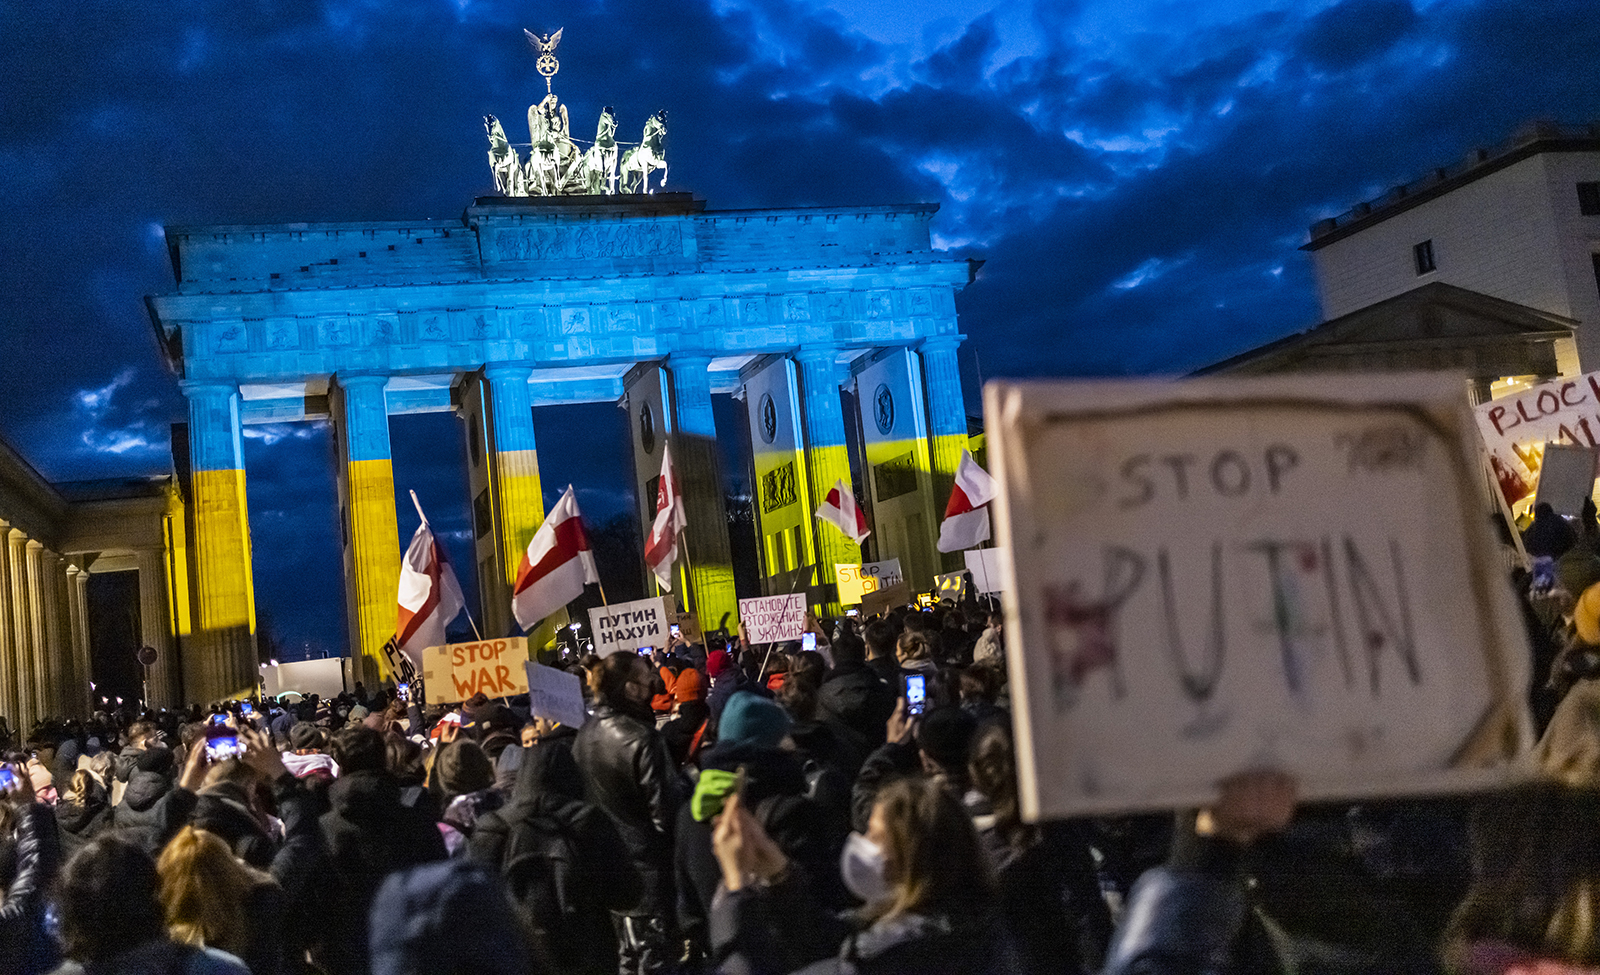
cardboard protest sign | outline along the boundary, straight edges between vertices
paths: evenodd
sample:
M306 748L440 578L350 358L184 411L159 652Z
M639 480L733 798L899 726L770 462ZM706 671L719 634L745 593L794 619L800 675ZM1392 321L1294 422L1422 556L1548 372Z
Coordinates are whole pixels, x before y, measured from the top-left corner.
M595 653L603 657L619 650L634 652L643 647L666 647L670 638L669 626L678 619L675 613L670 614L664 598L655 597L594 608L589 609Z
M955 601L962 599L965 594L967 586L966 572L943 573L935 576L935 594L938 599L949 599Z
M1536 502L1549 503L1557 514L1579 515L1585 502L1591 498L1595 485L1597 452L1594 448L1552 444L1546 446L1539 474Z
M422 673L429 704L452 703L468 700L480 692L492 698L513 696L528 692L527 677L524 665L528 659L525 637L511 637L499 639L447 645L424 650Z
M690 644L704 644L704 634L698 618L694 613L680 613L677 622L680 628L680 634L684 641Z
M1524 391L1476 406L1475 417L1497 481L1508 506L1535 494L1545 442L1590 447L1600 446L1600 372L1593 372L1575 379L1559 379L1534 386Z
M999 593L1002 588L1002 565L1008 554L1003 549L992 548L979 550L968 550L964 552L967 569L972 575L974 584L980 594Z
M890 587L902 580L899 558L859 565L835 564L839 603L848 605L862 602L862 596L867 593Z
M558 669L544 666L531 661L525 664L531 714L535 717L545 718L573 728L581 727L587 716L585 708L581 681L577 676Z
M1199 805L1214 800L1216 782L1246 768L1275 767L1296 775L1308 799L1399 795L1500 785L1515 777L1515 754L1529 737L1524 705L1528 651L1521 621L1486 524L1473 423L1454 376L1402 375L1142 383L990 383L985 402L990 458L999 487L997 523L1016 589L1004 593L1022 801L1029 818Z
M908 583L900 581L887 587L865 594L861 601L861 613L865 616L885 613L894 608L906 605L913 601L914 595Z
M750 643L769 643L799 640L804 630L807 607L805 593L792 594L739 600L739 615Z

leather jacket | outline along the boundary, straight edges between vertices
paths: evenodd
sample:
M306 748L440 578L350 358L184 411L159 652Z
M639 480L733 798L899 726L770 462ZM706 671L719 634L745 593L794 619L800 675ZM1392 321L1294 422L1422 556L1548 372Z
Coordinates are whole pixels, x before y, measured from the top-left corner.
M674 768L664 740L652 724L607 705L600 706L579 729L572 752L582 777L585 800L610 814L648 888L658 887L670 877L672 850L671 833L678 803Z
M61 867L61 856L57 825L49 807L36 801L20 809L16 835L17 873L0 906L0 971L33 974L51 970L60 960L59 950L45 929L46 897Z

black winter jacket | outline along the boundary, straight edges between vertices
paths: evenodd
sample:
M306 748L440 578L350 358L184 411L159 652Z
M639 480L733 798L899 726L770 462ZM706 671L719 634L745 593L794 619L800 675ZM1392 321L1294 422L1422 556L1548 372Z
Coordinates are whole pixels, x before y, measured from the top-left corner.
M389 873L446 858L445 845L435 819L424 809L403 803L401 786L386 772L373 770L346 773L329 788L330 811L318 820L332 876L324 878L321 892L322 924L314 959L332 975L364 975L369 970L368 911L376 891Z
M665 917L672 909L671 887L672 831L678 803L675 772L664 741L651 723L603 704L582 726L574 743L573 756L582 778L585 800L609 814L616 825L644 885L643 897L632 913Z
M781 850L817 884L814 895L827 908L842 908L851 904L839 878L838 857L850 827L841 811L831 814L806 796L807 782L798 757L780 749L719 745L704 753L701 767L729 771L745 768L744 801ZM679 809L675 842L675 859L679 924L688 936L703 938L715 893L723 875L712 848L712 822L695 822L688 802Z
M568 839L578 859L576 873L568 879L569 888L558 896L576 906L578 929L567 942L582 945L581 957L555 959L537 939L532 939L538 967L553 973L615 971L617 963L617 946L609 911L629 909L641 899L641 884L630 852L610 816L582 799L582 782L572 755L573 731L549 736L526 750L509 803L479 820L468 845L468 857L499 877L504 867L505 853L512 831L526 825L547 825ZM551 920L531 915L550 905L516 904L520 919L531 928Z
M60 961L59 948L45 930L45 917L48 892L62 863L57 828L49 807L41 803L32 803L20 810L16 834L17 873L0 904L0 972L33 975L52 970Z

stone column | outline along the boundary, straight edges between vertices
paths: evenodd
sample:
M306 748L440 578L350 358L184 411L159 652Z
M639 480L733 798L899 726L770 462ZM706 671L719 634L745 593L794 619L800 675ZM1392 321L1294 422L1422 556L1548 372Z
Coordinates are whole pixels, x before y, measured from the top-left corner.
M484 369L478 382L477 427L467 433L478 441L471 447L482 450L486 494L475 500L474 526L481 537L487 527L492 531L492 550L479 549L479 582L482 605L481 628L486 636L511 632L513 621L510 606L511 591L523 554L545 515L528 383L533 371L529 367L492 364ZM553 623L547 622L528 635L530 651L548 642L553 636ZM487 516L489 525L480 523Z
M155 648L157 655L156 663L149 667L146 676L147 690L150 705L156 707L173 707L180 703L171 685L171 678L176 672L175 652L168 607L168 581L162 551L140 551L136 556L139 581L139 596L141 631L141 645Z
M49 658L51 654L48 623L51 613L49 593L52 589L46 567L47 556L42 544L37 540L29 539L26 544L26 569L31 658L31 698L33 705L31 720L54 716L52 695L49 683Z
M0 713L13 731L17 730L20 714L16 688L17 662L10 560L8 556L9 538L14 532L7 522L0 520Z
M958 341L953 335L926 339L921 350L929 420L929 437L935 507L941 518L954 486L955 474L968 443L966 412L962 392L957 355ZM941 554L942 571L957 571L965 567L963 552Z
M29 540L24 532L13 529L8 539L7 561L10 590L13 659L15 668L16 713L10 716L20 739L24 738L38 716L34 690L30 586L27 578L28 560L26 552Z
M813 510L823 502L839 479L850 487L853 483L846 442L842 407L839 392L842 376L836 359L837 350L831 346L802 348L794 357L798 365L804 426L806 463ZM816 526L817 582L827 585L835 580L835 564L858 564L861 560L861 548L833 526L817 522ZM824 606L823 612L837 616L841 610L836 600Z
M74 656L73 661L74 683L69 692L69 702L80 714L87 716L93 712L93 693L90 685L93 679L90 655L91 650L87 590L90 572L85 568L70 566L68 571L70 592L74 609L73 621L74 637L73 646Z
M729 626L738 615L720 461L709 386L710 357L674 354L670 357L673 463L684 501L687 524L680 540L680 565L687 567L690 578L689 604L705 632L718 627L724 614L729 614Z
M369 687L377 687L383 675L382 646L395 635L400 556L389 426L385 394L386 376L340 374L332 391L336 438L341 462L338 479L343 539L348 636L356 678Z
M253 687L257 679L253 582L245 475L240 438L238 390L233 384L183 383L189 406L189 441L192 478L190 496L193 518L194 632L183 656L183 678L188 699L198 702L210 702Z
M45 549L42 562L44 573L43 581L46 612L45 626L46 636L46 694L41 698L48 703L48 714L59 717L71 717L68 692L72 677L71 671L72 651L71 646L70 609L67 604L66 565L60 555Z

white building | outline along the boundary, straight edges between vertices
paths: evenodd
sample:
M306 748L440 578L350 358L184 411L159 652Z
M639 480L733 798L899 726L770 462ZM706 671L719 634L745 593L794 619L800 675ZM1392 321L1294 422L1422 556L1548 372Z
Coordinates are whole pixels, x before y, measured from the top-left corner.
M1538 122L1495 149L1473 151L1465 159L1312 226L1306 250L1312 253L1324 320L1335 319L1431 283L1440 282L1520 304L1577 322L1577 353L1585 370L1600 369L1600 122L1575 130ZM1580 372L1579 362L1562 361L1558 368L1564 376Z

